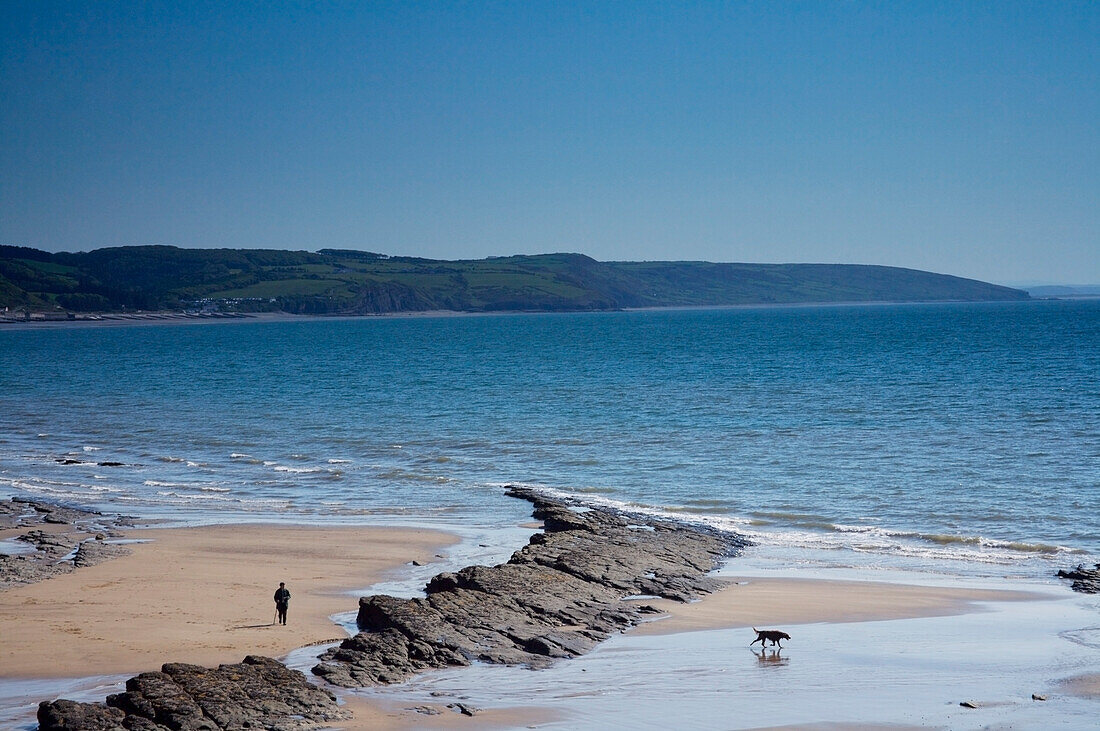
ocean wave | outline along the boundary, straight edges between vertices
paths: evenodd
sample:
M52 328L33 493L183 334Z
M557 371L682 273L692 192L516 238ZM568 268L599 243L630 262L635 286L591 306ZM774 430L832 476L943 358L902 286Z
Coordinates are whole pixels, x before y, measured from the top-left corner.
M446 476L436 475L414 472L398 468L388 470L377 475L378 479L443 484L454 482L453 478Z
M228 456L232 459L252 459L251 455L243 453L233 452Z
M1078 549L1036 542L1015 541L994 539L971 535L927 533L906 531L897 531L875 526L857 526L834 524L833 529L840 533L853 533L880 536L886 538L911 539L947 547L956 546L974 546L985 548L1036 554L1084 553Z
M156 460L167 463L182 463L186 461L182 458L170 456L157 456Z
M202 492L231 492L230 488L219 485L215 483L199 483L177 482L154 480L150 479L143 482L143 485L148 487L171 488L196 490Z
M349 464L353 461L346 459L338 459L334 458L329 460L328 458L327 463L332 464Z
M325 472L328 471L323 468L317 467L295 467L283 465L277 465L273 467L274 471L297 474L309 474Z
M1079 549L1036 542L991 539L975 536L896 531L873 525L850 525L830 523L817 516L790 513L770 514L800 518L797 528L790 530L770 526L764 530L757 519L700 512L690 506L660 507L629 502L536 484L525 483L521 485L552 497L566 498L591 507L602 507L698 524L741 535L760 545L772 545L806 549L847 551L932 560L957 560L987 564L1010 565L1019 561L1022 555L1048 559L1056 555L1088 553Z
M100 451L101 449L100 447L90 446L87 445L82 447L82 451L87 452L91 452Z
M34 475L20 478L0 478L0 484L8 484L14 487L19 487L38 486L79 487L86 486L82 482L71 482L60 480L34 477Z
M216 503L227 504L264 506L268 508L273 507L287 508L291 504L289 500L272 498L252 498L230 497L222 495L180 493L173 491L158 491L157 495L160 499L154 502L181 505L206 504ZM150 502L145 498L128 498L132 502Z

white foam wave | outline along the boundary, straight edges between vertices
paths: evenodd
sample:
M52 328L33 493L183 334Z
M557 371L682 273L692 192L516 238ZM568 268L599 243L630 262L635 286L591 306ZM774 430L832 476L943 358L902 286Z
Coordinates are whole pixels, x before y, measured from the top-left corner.
M1055 554L1083 552L1072 548L1035 543L986 539L980 537L939 535L887 530L879 526L828 525L821 530L763 530L753 527L753 521L743 517L693 514L622 501L588 493L580 494L539 484L509 483L495 484L500 487L512 484L532 489L552 497L566 498L582 505L607 508L702 525L742 535L756 543L806 549L827 549L860 553L877 553L886 555L929 560L950 560L1003 565L1016 564L1023 555L1048 559Z
M350 464L352 460L344 459L329 459L326 461L330 464Z
M82 447L83 452L91 452L100 451L101 448L93 446L89 446L87 445Z
M325 469L317 467L295 467L283 465L274 466L274 471L281 472L299 474L307 474L325 472Z
M231 459L251 459L251 455L246 454L242 453L234 452L229 455Z
M243 505L252 505L269 507L273 506L284 508L290 506L290 501L282 499L247 498L231 497L220 495L185 493L181 493L173 491L157 491L157 497L162 498L156 502L181 505L192 504L206 504L217 503Z
M229 492L230 488L225 487L212 483L198 483L180 482L162 481L149 479L143 482L143 486L154 487L184 489L196 490L206 492Z

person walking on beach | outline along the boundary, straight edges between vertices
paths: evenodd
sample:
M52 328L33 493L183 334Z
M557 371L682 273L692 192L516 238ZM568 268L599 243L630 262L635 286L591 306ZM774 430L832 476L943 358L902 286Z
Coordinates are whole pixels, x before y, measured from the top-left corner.
M284 626L287 622L287 612L289 601L291 596L289 590L285 589L285 582L280 582L279 586L274 595L274 600L276 605L278 621Z

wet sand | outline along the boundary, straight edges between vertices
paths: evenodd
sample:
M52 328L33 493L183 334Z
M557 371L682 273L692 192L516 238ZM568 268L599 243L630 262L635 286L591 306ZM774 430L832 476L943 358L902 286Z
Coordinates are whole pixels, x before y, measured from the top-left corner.
M821 622L842 623L955 615L977 610L977 602L1038 600L1048 598L1044 595L1015 591L964 589L918 586L893 583L784 578L732 578L728 587L699 602L687 605L666 600L647 601L668 613L667 617L642 625L634 631L640 634L671 634L681 632L740 627L772 628L778 625Z
M1100 700L1100 673L1095 673L1077 676L1067 679L1062 684L1065 690L1069 693L1080 697Z
M537 706L480 709L471 717L447 707L445 703L426 704L437 713L431 715L415 710L416 706L405 703L382 702L375 699L365 699L345 694L344 699L355 716L350 720L339 722L336 727L344 731L402 731L406 729L507 729L529 727L560 720L552 709Z

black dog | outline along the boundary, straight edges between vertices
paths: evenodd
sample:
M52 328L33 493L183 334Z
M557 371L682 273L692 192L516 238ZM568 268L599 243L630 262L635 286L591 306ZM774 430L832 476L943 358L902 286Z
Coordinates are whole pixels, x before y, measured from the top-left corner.
M782 648L779 640L784 639L791 640L790 635L784 632L776 630L759 630L753 627L753 631L757 633L757 638L750 643L750 646L759 640L763 649L766 641L771 641L773 645L776 645Z

